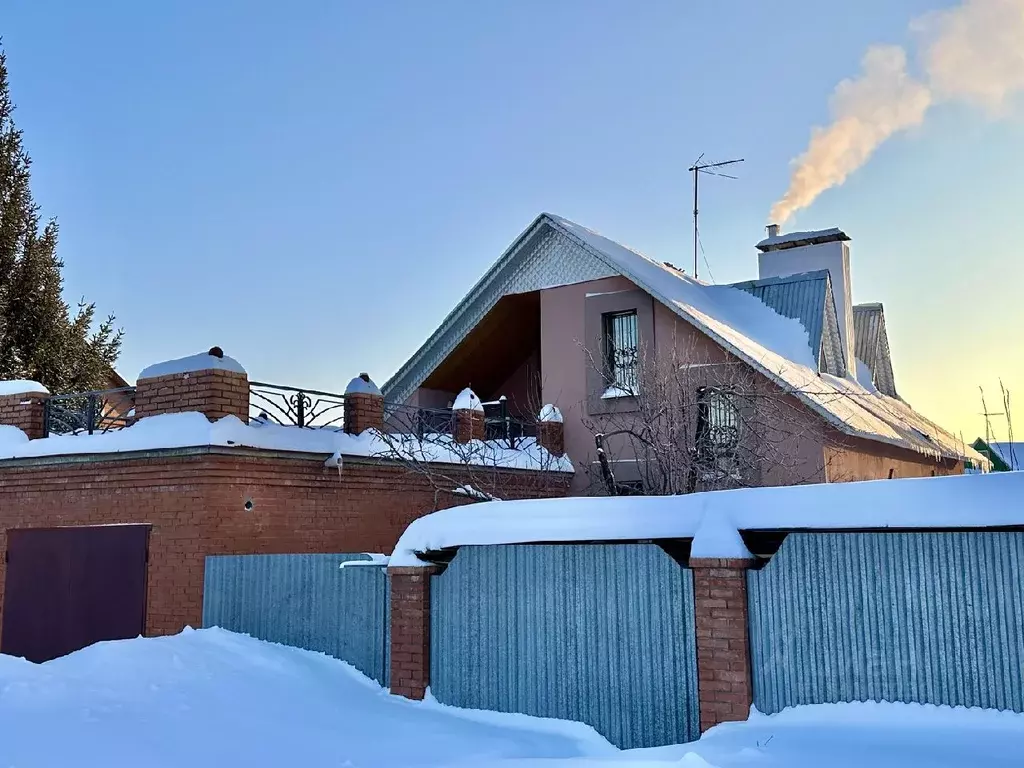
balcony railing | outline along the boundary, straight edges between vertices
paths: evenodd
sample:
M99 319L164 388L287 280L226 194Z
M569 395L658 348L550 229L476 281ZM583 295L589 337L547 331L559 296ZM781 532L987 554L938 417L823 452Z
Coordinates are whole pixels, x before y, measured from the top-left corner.
M44 436L55 435L69 435L101 433L124 428L130 424L134 416L135 387L126 387L115 389L51 396L44 401Z
M49 396L44 402L44 436L90 434L119 430L130 425L135 419L135 387ZM256 382L250 382L249 419L303 428L342 427L344 423L344 395L322 391ZM450 409L423 408L401 404L384 403L384 426L387 431L398 434L414 435L420 440L453 436L455 431L455 413ZM537 436L537 423L512 418L509 414L506 401L502 399L484 405L484 431L486 440L501 442L514 449L519 447L523 439Z
M250 419L257 418L266 421L303 428L336 426L341 427L344 421L344 395L309 389L303 389L260 382L250 382Z

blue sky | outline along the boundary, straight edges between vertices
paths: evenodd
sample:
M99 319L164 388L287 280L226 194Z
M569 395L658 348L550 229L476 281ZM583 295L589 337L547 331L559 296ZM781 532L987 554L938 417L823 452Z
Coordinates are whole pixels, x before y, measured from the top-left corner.
M862 51L872 42L907 44L910 18L950 3L920 0L865 0L831 3L802 0L609 1L582 0L323 2L220 1L65 3L5 0L0 19L19 122L34 160L34 192L46 215L58 216L69 299L83 295L116 314L128 333L119 369L130 380L146 364L220 344L260 380L340 390L351 376L366 369L381 383L411 354L498 255L541 210L557 212L654 256L692 267L689 163L702 152L714 159L746 157L737 181L713 179L702 188L702 232L710 273L719 282L751 278L767 209L788 185L789 161L804 149L812 126L827 121L828 96L839 79L857 74ZM885 302L899 389L913 405L969 438L982 431L977 385L985 385L993 401L999 375L1024 398L1024 268L1014 231L1021 204L1024 125L1016 113L995 121L965 107L941 106L918 129L887 142L861 171L790 221L787 229L841 226L852 235L854 300Z

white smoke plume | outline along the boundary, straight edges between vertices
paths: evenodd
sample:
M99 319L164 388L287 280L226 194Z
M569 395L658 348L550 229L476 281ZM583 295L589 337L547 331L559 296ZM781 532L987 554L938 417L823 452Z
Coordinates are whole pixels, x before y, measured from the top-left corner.
M1002 113L1011 97L1024 89L1024 0L968 0L952 9L928 14L911 22L911 30L918 35L923 79L917 79L907 72L907 52L898 46L872 46L864 55L861 74L856 79L844 80L836 88L830 100L831 124L813 129L809 148L795 160L788 191L771 208L770 221L783 224L795 211L808 206L822 192L841 183L868 160L878 146L892 135L921 123L933 102L954 99L985 107L992 115Z

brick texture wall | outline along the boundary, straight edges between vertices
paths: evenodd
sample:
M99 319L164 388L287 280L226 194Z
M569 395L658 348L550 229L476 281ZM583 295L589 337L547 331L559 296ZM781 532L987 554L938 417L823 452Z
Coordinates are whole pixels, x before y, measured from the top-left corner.
M429 683L430 655L430 591L431 577L441 570L436 567L399 567L389 569L391 594L390 603L390 690L394 694L417 700L423 699Z
M173 633L188 625L201 625L204 556L222 554L390 552L404 528L414 519L437 508L460 503L460 497L436 493L425 477L393 463L348 459L341 471L323 466L323 458L284 458L245 450L215 449L182 456L180 451L155 453L149 457L40 463L36 460L0 461L0 550L6 551L6 531L13 528L118 523L151 523L148 573L146 633L150 635ZM508 471L499 477L505 498L566 495L568 477L547 474L542 482L535 473ZM6 567L0 558L0 606Z
M354 393L345 395L344 406L344 430L351 434L358 435L367 429L383 430L384 418L384 401L382 396L365 393Z
M454 435L456 442L464 444L474 440L483 440L485 436L485 418L482 412L465 409L467 410L455 410L454 415Z
M752 701L752 688L750 671L746 574L754 561L723 559L692 559L689 564L693 571L700 721L701 733L721 722L747 719Z
M19 394L0 396L0 425L12 425L22 430L32 439L42 437L43 433L44 408L43 401L46 396L45 392Z
M181 373L138 380L135 407L137 419L161 413L174 413L199 410L212 420L231 414L247 421L249 408L249 386L247 375L225 370L206 370L187 373Z

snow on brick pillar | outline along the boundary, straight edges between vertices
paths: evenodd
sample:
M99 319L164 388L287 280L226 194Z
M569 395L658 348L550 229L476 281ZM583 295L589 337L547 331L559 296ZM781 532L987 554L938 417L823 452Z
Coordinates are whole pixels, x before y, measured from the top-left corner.
M746 581L747 571L757 563L753 560L738 559L690 558L689 565L693 572L700 723L701 733L722 722L747 720L752 702L752 689L748 629L748 611Z
M430 578L440 572L440 568L436 566L420 567L394 567L388 569L390 584L390 692L411 699L422 700L430 682Z
M538 417L537 430L537 442L554 456L564 456L564 426L562 414L558 408L549 404L543 407Z
M25 382L0 382L0 392L11 393L0 395L0 425L8 425L20 429L31 439L43 438L44 432L44 403L49 394L44 386L27 381ZM11 392L11 384L24 384L24 392Z
M136 387L135 416L141 418L159 414L192 411L201 412L213 421L231 414L247 422L249 411L249 384L246 372L237 361L225 355L219 347L213 347L209 352L153 365L143 370L139 375Z
M358 435L368 429L383 430L384 420L384 402L382 394L377 386L370 378L367 373L362 373L351 381L345 391L344 408L344 429L346 433Z
M466 388L458 395L453 406L454 416L454 435L456 442L464 444L474 440L483 440L485 436L485 415L483 405L477 396L470 388Z

